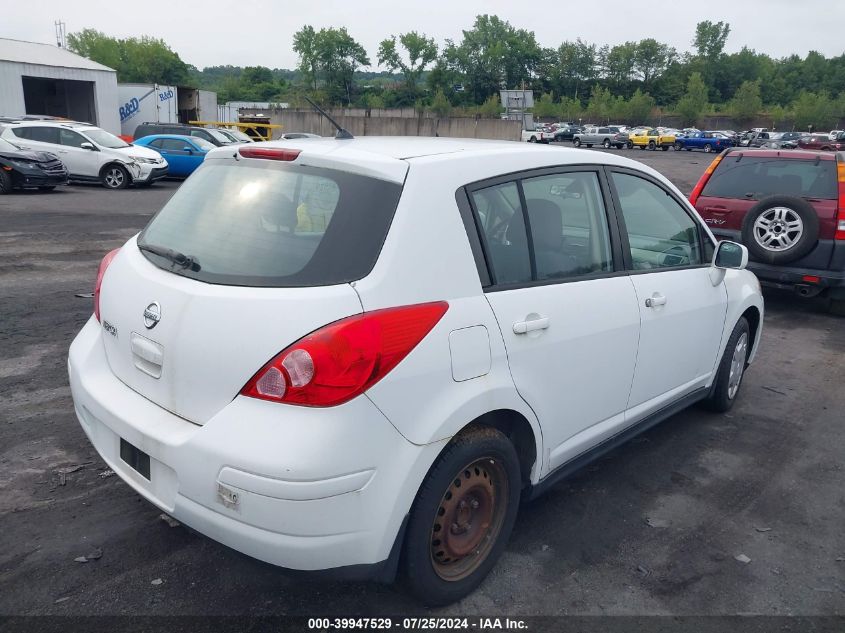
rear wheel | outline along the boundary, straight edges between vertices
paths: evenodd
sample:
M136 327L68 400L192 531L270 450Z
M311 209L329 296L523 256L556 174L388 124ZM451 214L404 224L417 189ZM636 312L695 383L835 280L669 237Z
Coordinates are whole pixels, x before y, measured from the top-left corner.
M750 338L750 329L746 317L741 317L735 326L729 340L718 368L713 388L710 395L703 402L705 407L716 412L726 412L733 406L740 388L752 342Z
M653 151L656 149L656 145L654 141L649 141L648 144L648 149L652 151Z
M521 483L518 457L512 443L498 430L485 426L468 430L454 438L433 464L417 495L410 513L403 550L404 578L411 591L420 601L430 605L445 605L460 599L475 589L489 572L504 549L517 513Z
M103 171L101 177L102 184L107 188L112 189L122 189L127 187L129 183L129 174L121 165L108 165Z
M674 150L679 151L683 149L683 145L679 142L676 142L673 146Z
M603 147L606 149L610 149L611 145L611 143L609 139L605 139L603 142Z
M669 146L667 145L662 145L661 148L662 151L667 151L669 150Z
M711 153L712 151L712 146L709 144L705 144L704 148L703 148L705 153Z
M537 142L537 138L535 136L531 136L529 139L530 144L531 143L535 143Z
M577 138L573 139L573 141L574 147L580 147L581 145L581 140Z
M621 143L617 143L619 144L616 144L616 148L620 150L624 148L625 146L625 145Z

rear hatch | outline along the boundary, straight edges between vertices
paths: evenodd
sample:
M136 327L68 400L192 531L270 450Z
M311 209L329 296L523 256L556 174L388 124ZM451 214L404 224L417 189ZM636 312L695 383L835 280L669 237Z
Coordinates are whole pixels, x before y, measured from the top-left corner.
M129 241L110 265L101 285L100 309L105 350L111 370L126 385L162 407L190 421L202 424L231 402L248 380L273 356L308 333L328 323L361 312L360 300L350 283L367 275L376 262L401 194L401 184L337 169L304 165L287 153L283 161L262 159L210 159L190 177L138 237Z
M708 180L696 202L696 208L715 233L729 232L735 238L742 227L743 220L749 209L762 199L774 195L788 195L806 199L815 209L819 219L819 240L833 240L835 232L838 202L837 171L834 156L785 154L780 152L734 152L726 155L720 162Z

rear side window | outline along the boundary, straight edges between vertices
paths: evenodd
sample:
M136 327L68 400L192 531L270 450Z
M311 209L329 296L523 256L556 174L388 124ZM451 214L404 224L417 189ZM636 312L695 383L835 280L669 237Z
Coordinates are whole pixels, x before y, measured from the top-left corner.
M737 158L729 154L725 159L721 161L703 189L702 195L711 197L759 199L772 195L790 195L809 198L834 199L838 198L835 160L807 160L770 157L756 157L744 155Z
M55 144L59 144L59 129L51 127L39 127L34 126L30 127L13 128L13 132L19 137L34 141Z
M376 261L386 236L401 194L401 185L339 171L296 165L265 164L260 160L249 164L213 161L206 163L187 180L141 234L139 244L163 247L194 258L200 267L182 268L163 256L142 251L149 260L161 268L205 282L227 285L266 287L301 287L339 284L361 279L369 273Z

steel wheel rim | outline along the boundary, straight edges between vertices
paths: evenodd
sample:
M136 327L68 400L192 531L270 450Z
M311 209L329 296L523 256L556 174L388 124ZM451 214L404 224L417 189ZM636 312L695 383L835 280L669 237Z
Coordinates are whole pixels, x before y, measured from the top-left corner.
M735 397L740 385L744 371L747 356L748 338L747 333L743 333L738 340L731 360L730 371L728 382L728 396L731 400Z
M611 144L610 144L609 140L605 140L603 144L606 149L609 149Z
M755 221L753 227L754 240L763 248L772 252L781 252L794 247L804 233L804 227L802 219L792 208L778 206L765 210Z
M474 573L485 560L497 539L505 519L509 487L506 471L501 461L491 457L483 457L472 462L458 471L442 497L436 512L430 535L430 557L434 571L442 579L448 581L459 581Z
M116 188L123 184L124 179L123 172L117 168L113 168L107 172L105 180L108 186L112 188Z

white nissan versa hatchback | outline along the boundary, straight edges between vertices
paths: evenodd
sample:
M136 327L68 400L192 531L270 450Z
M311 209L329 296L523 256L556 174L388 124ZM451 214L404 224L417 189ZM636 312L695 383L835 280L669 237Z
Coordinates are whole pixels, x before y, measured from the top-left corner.
M142 496L197 531L256 558L294 570L331 570L340 577L393 579L399 571L414 594L428 604L446 604L471 592L492 568L507 543L520 501L534 497L589 460L698 400L721 412L731 407L760 338L764 304L744 246L716 241L690 205L666 179L642 164L615 155L514 143L444 138L366 138L274 142L215 149L140 234L106 256L98 269L93 315L69 348L69 373L76 413L90 440L108 465Z

